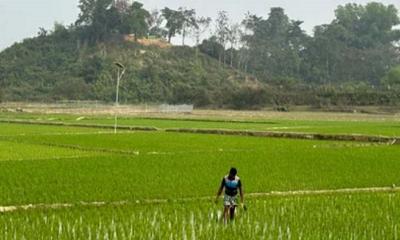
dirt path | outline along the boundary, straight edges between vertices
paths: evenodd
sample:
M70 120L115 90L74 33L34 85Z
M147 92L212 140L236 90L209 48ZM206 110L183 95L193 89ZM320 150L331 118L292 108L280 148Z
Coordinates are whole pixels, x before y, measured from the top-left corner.
M90 202L68 203L40 204L17 205L13 206L0 206L0 213L6 213L18 211L22 211L42 209L64 209L87 206L91 207L112 206L122 206L132 204L156 204L180 202L192 202L200 200L214 200L213 196L208 196L206 197L198 197L169 199L150 199L131 201L105 202ZM301 196L311 196L324 195L345 194L368 193L396 193L400 192L400 187L382 187L360 188L329 189L323 190L310 190L288 191L275 191L263 193L250 193L246 194L246 198L269 197L278 197Z

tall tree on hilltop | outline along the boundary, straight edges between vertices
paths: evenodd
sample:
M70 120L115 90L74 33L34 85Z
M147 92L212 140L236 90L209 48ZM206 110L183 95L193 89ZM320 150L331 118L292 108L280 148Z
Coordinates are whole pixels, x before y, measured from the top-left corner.
M221 52L219 54L219 59L220 65L223 61L225 64L225 51L229 27L228 23L229 19L226 11L220 11L219 13L218 11L218 16L216 20L216 38L219 44L223 47Z
M244 23L249 33L244 38L249 49L251 57L249 63L249 67L255 75L263 79L280 78L299 77L300 73L301 60L301 56L305 43L306 35L301 28L302 21L291 21L282 8L272 8L268 18L264 19L253 15L248 16Z
M164 18L167 22L165 26L168 32L167 34L168 42L171 43L171 39L177 34L181 34L184 22L184 18L181 11L177 11L166 7L161 11Z
M204 39L200 45L199 46L199 50L204 53L216 59L218 59L220 58L220 54L223 50L223 46L220 44L219 43L216 36L212 36L208 39Z
M133 2L129 7L125 14L123 14L122 29L122 33L129 34L134 34L136 40L141 37L147 36L149 31L148 18L150 17L150 13L145 9L143 8L143 4L142 4L138 2Z
M182 36L182 45L185 45L185 39L187 34L191 29L195 29L199 27L198 26L196 19L196 12L194 9L190 9L188 10L183 8L179 8L180 14L182 18L182 32L181 30Z
M203 34L209 29L212 19L208 17L199 17L196 19L197 25L197 27L193 29L193 35L195 38L196 42L196 46L199 46Z
M196 45L196 58L198 55L199 47L202 35L207 31L211 23L212 19L208 17L209 18L202 17L198 17L196 20L197 23L197 27L193 29L193 36L195 37Z
M231 24L228 29L227 36L227 41L229 42L230 46L230 66L233 67L233 65L234 55L236 50L237 44L239 40L240 36L240 25L238 24Z
M92 41L101 41L105 39L109 34L114 32L118 29L120 22L120 16L117 9L113 5L113 0L80 0L79 7L81 12L80 13L77 21L76 22L76 26L83 28L84 37Z
M128 11L130 5L129 0L114 0L113 5L120 13L124 13Z
M154 36L159 38L163 38L167 36L167 31L164 29L162 25L164 21L164 19L161 12L156 9L154 10L152 10L148 19L149 29L149 35Z

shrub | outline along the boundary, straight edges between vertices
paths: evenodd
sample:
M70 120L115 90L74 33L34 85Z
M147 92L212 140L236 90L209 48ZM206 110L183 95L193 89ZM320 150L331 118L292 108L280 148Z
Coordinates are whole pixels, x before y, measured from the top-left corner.
M382 80L382 82L384 85L390 87L388 88L395 87L400 87L400 66L399 66L392 68Z

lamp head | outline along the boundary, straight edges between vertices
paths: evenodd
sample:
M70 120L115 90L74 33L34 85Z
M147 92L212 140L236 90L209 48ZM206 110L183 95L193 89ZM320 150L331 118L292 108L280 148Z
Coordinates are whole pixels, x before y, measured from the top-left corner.
M125 66L122 64L118 62L113 63L119 68L121 69L125 69Z

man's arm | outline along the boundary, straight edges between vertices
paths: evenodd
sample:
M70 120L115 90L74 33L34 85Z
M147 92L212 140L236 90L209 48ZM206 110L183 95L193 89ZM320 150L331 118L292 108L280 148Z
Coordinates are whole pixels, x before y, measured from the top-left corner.
M242 205L243 203L244 205L244 194L242 184L240 180L239 185L239 191Z
M242 187L239 187L240 196L241 200L241 203L244 204L244 195Z
M215 201L216 202L218 202L218 199L221 195L223 191L225 183L224 185L224 178L221 183L220 187L217 193L217 195Z

